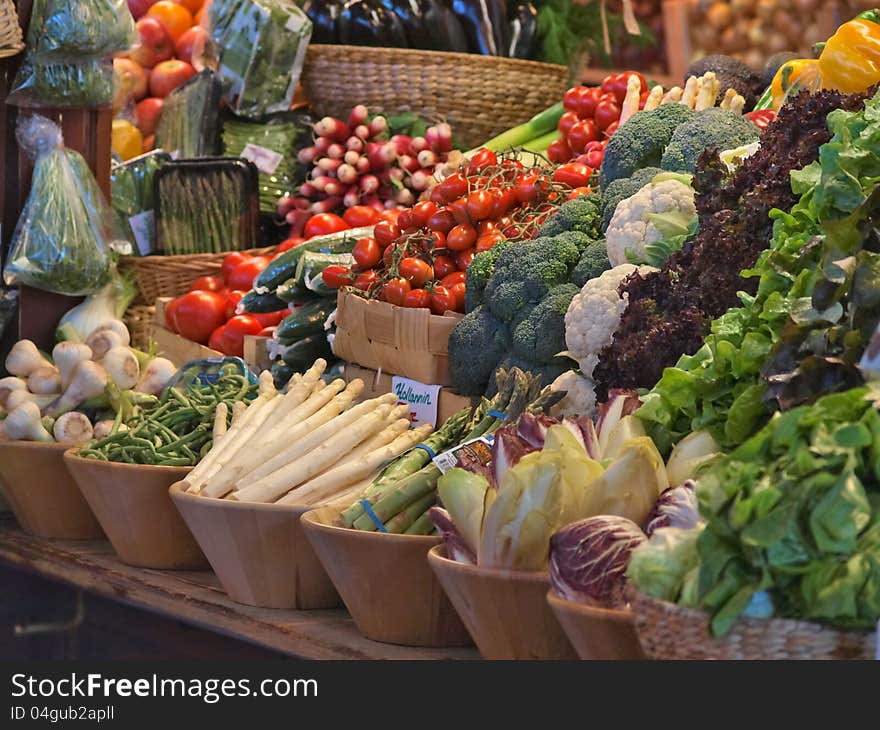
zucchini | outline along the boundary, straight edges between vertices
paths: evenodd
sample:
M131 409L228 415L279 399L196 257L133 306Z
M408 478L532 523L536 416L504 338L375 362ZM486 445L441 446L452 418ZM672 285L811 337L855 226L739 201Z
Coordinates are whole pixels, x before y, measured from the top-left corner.
M309 336L323 331L326 320L336 307L336 301L321 298L305 304L283 320L276 329L275 336L282 345L288 345Z
M254 289L263 292L273 292L288 280L294 277L301 257L307 252L338 253L350 253L358 239L372 235L373 226L368 226L339 232L322 236L314 237L305 242L278 255L257 277L254 282Z
M296 371L288 365L282 360L278 360L272 365L271 370L274 380L274 384L277 389L282 389L287 383Z
M292 368L296 372L304 372L319 358L324 358L329 362L335 359L326 336L323 331L298 341L282 350L282 358L285 364Z
M261 313L276 312L288 308L288 304L285 300L280 299L273 293L259 294L255 291L251 290L242 298L240 303L245 313Z

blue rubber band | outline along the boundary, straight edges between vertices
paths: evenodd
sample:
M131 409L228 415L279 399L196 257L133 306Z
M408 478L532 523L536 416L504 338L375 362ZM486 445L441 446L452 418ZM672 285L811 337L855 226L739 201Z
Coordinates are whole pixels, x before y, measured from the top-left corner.
M494 409L490 409L487 414L494 418L501 419L506 419L506 414Z
M429 458L433 460L436 456L436 454L431 447L423 443L419 443L413 448L424 450L429 456Z
M376 526L379 532L387 533L388 531L372 509L372 506L368 500L362 499L360 502L364 508L365 512L370 518Z

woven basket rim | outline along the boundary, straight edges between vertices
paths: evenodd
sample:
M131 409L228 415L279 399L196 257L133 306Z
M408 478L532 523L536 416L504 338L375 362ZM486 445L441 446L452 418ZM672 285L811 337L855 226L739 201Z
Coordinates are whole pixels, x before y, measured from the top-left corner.
M339 54L350 53L358 53L380 57L409 58L415 62L421 58L434 59L437 63L447 58L450 63L457 61L488 65L503 65L525 69L539 70L543 68L556 73L561 69L568 73L567 66L532 60L458 52L415 49L403 48L311 43L307 52L326 54L334 50Z
M254 252L265 252L273 250L277 246L266 246L247 249L240 251L231 251L212 253L186 254L152 254L145 256L128 255L120 257L120 260L126 262L142 262L146 261L155 262L163 261L171 263L175 263L185 261L202 261L213 259L222 258L231 253L242 253L251 254Z

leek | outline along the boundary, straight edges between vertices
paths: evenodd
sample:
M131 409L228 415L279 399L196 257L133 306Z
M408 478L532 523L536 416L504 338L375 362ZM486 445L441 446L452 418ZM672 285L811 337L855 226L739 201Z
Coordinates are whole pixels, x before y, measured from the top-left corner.
M562 102L558 102L552 106L540 112L527 121L503 132L467 154L475 151L480 148L485 148L497 152L525 145L529 142L548 134L555 130L564 111Z

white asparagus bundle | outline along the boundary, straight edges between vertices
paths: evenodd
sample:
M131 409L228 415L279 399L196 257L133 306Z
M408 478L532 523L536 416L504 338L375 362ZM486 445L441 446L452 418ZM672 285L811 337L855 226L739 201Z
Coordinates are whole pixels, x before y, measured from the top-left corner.
M225 434L228 429L227 425L228 405L224 402L220 402L215 409L215 413L212 436L212 441L215 442Z
M313 423L303 423L301 428L292 430L287 439L287 446L280 451L275 447L270 458L264 458L256 469L242 476L236 483L236 489L240 490L259 481L293 461L298 459L325 442L332 441L339 432L355 422L363 416L383 407L387 409L383 411L386 416L391 410L391 404L397 402L397 398L392 394L386 394L377 398L365 401L336 416L317 420ZM359 382L362 388L363 382L358 380L351 383Z
M298 405L272 429L262 429L254 434L252 447L227 463L224 468L209 479L204 489L208 496L222 496L241 486L239 482L242 477L248 478L254 470L266 468L268 463L278 463L279 449L283 449L337 416L348 408L359 395L363 387L363 381L355 380L346 386L340 378L316 393L306 401ZM293 425L287 429L288 420Z
M734 95L734 96L731 102L729 110L733 113L742 115L744 113L745 101L744 97L738 93Z
M373 437L365 441L340 460L339 465L358 459L374 450L386 445L402 434L409 430L411 423L408 417L409 406L405 404L393 408L383 425L383 429Z
M729 111L734 98L737 94L736 90L732 88L728 88L719 106L723 110Z
M341 490L348 491L354 485L358 485L387 464L423 440L433 430L429 423L400 434L389 443L371 451L361 459L340 464L293 489L278 501L279 504L291 504L306 505L322 503L329 499L335 498Z
M649 111L654 109L661 105L664 94L663 86L658 84L652 88L647 97L644 108L645 111Z
M370 437L384 421L391 409L391 405L383 405L360 418L355 422L340 430L336 429L332 439L322 438L319 445L277 470L246 487L242 488L228 498L241 501L262 502L272 502L289 491L316 476L365 439Z
M639 77L635 75L628 76L625 98L621 107L621 112L619 120L619 126L623 126L626 121L639 111L640 98L641 94L641 81Z
M248 403L242 400L234 402L232 412L231 425L233 425L240 420L243 416L247 409Z
M700 111L714 107L716 99L720 89L720 83L717 78L715 73L710 71L706 73L702 77L694 107L695 111Z
M679 103L693 109L697 95L698 89L701 83L699 78L695 76L691 76L686 81L683 93Z
M683 95L683 88L676 86L668 90L664 95L661 104L674 103L680 103Z

